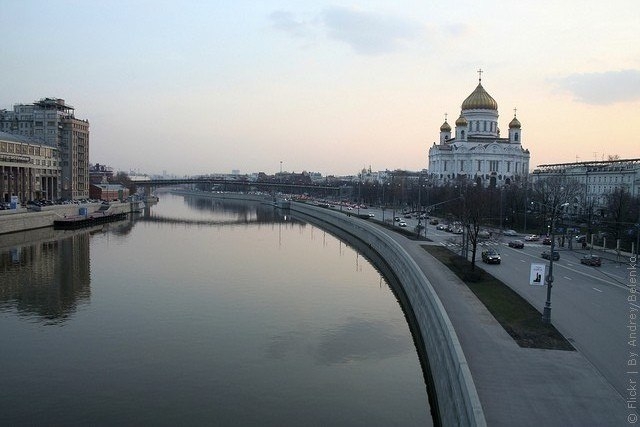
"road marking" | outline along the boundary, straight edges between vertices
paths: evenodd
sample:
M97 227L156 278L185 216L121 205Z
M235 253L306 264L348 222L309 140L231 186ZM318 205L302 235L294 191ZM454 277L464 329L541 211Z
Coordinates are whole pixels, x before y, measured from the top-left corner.
M573 279L567 276L563 276L564 278L571 281Z
M592 289L596 290L597 291L602 293L603 291L597 288L593 287Z
M524 263L526 263L526 261L521 259L520 261Z

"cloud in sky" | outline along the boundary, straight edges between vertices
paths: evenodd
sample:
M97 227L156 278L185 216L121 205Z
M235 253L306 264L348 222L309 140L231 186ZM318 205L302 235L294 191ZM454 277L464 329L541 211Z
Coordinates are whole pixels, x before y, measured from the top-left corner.
M640 101L640 70L630 70L611 71L596 73L581 73L568 75L555 81L560 88L573 94L574 98L580 102L595 105L609 105L617 103L626 102Z
M309 28L307 23L295 19L294 15L290 12L279 10L270 14L269 17L274 28L285 32L296 37L304 37L309 35Z
M419 37L422 28L417 22L396 16L365 11L342 7L331 7L326 9L318 16L310 21L298 20L292 13L285 11L275 11L269 17L274 28L296 37L310 37L313 32L324 32L329 38L345 43L351 47L356 53L364 55L377 55L394 52L401 49L403 44Z

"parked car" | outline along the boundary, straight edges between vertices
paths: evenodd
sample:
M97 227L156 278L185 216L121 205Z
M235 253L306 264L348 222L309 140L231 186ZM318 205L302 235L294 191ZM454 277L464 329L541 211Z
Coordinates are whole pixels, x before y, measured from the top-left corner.
M580 262L583 264L591 266L601 266L601 259L599 256L595 255L586 255L581 258Z
M446 230L447 226L443 224L438 224L440 225L437 225L436 229L439 230Z
M368 212L368 217L370 218L374 218L375 216L375 214L370 212L369 214Z
M488 231L484 230L480 230L478 233L478 237L481 238L488 238L490 237L490 233Z
M516 236L517 234L517 232L511 229L507 229L509 230L504 230L502 234L508 236Z
M440 222L436 219L433 219L429 221L429 224L434 225L438 225L439 223Z
M513 241L509 241L508 244L509 247L521 249L524 248L524 244L523 241L519 240L511 240Z
M483 250L481 255L482 257L482 261L486 263L490 263L500 264L501 262L501 258L499 254L496 250L492 249L485 249L487 250Z
M403 220L400 220L398 224L398 226L403 227L407 227L407 223Z
M527 241L537 241L539 240L539 236L535 234L530 234L532 235L525 236L524 240Z
M550 251L545 251L540 255L545 259L551 259L551 255ZM553 252L553 260L555 261L560 259L559 252L555 250Z
M549 237L544 237L542 243L544 245L551 245L551 238Z

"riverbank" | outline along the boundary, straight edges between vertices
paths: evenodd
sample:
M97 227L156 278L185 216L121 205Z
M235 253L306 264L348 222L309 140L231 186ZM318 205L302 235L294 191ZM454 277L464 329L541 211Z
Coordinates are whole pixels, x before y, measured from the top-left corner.
M25 231L49 227L53 227L55 221L68 217L83 215L87 216L99 211L109 214L125 214L140 211L146 205L141 201L131 201L129 202L111 202L107 204L97 203L58 205L39 207L35 210L22 208L15 210L2 211L0 215L0 235Z

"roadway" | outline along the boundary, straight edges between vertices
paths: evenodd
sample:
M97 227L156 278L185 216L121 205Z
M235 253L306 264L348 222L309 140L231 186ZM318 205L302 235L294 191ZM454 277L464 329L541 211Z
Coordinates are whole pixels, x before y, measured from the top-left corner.
M589 251L559 248L560 260L554 262L554 280L551 299L551 320L554 325L585 357L603 376L625 400L629 397L630 380L639 380L637 374L628 374L627 371L637 371L637 367L627 365L629 360L640 361L637 356L632 356L630 352L640 353L628 345L630 330L629 325L632 306L628 303L630 277L629 260L621 257L619 262L603 259L602 267L592 267L580 264L580 258ZM529 286L530 264L535 263L545 264L548 272L548 260L541 258L541 253L550 248L538 242L526 242L523 249L508 248L508 241L515 239L523 240L523 236L500 236L483 242L483 246L494 247L501 255L502 261L500 265L482 263L480 258L481 246L476 255L478 265L512 288L542 313L546 298L547 286ZM433 225L427 225L426 237L459 253L461 236L439 230ZM373 213L376 219L382 219L382 210L371 208L366 210L361 209L360 213ZM417 219L404 217L395 213L407 222L407 229L413 230L417 224ZM383 215L387 221L393 214L388 208Z

